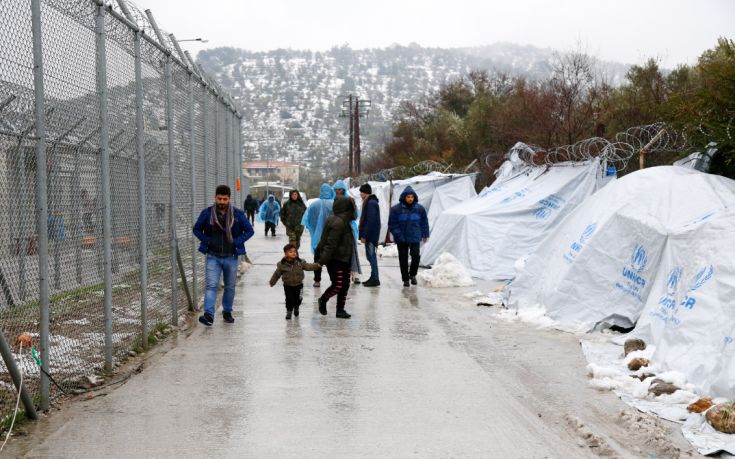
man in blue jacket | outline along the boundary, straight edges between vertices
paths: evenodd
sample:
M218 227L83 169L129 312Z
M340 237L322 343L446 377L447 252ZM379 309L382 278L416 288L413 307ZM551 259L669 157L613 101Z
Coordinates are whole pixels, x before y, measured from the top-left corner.
M362 210L359 223L359 236L360 240L365 246L366 257L371 267L371 274L369 279L362 284L366 287L372 287L380 285L377 257L376 251L379 240L381 228L381 223L379 201L377 197L372 192L370 184L365 183L359 189L362 200Z
M222 300L223 318L226 323L234 323L232 310L235 293L238 262L238 257L246 254L244 243L253 236L254 231L244 212L231 204L231 189L225 185L220 185L216 187L215 198L215 204L203 210L193 227L193 233L201 242L199 252L206 254L206 289L204 301L204 312L198 321L207 326L211 326L214 320L214 314L220 278L223 277L224 289Z
M407 186L400 196L399 203L391 208L389 219L389 229L398 247L399 263L404 287L409 287L409 279L412 285L416 285L416 276L420 261L420 243L429 240L429 225L426 211L424 207L418 203L418 196L411 187ZM408 264L409 251L411 256L410 271Z

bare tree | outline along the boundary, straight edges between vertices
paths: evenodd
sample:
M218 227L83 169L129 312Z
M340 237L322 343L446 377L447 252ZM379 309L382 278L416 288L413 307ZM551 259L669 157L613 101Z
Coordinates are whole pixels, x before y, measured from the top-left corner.
M594 132L596 124L596 107L602 95L602 85L599 77L596 73L594 59L580 50L572 53L557 55L552 65L552 76L547 85L554 98L553 116L558 125L557 131L559 135L558 142L570 144Z

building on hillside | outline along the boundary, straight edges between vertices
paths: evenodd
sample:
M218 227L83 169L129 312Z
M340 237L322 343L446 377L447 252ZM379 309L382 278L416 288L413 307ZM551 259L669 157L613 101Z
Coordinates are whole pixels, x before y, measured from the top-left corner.
M295 163L283 161L274 161L258 160L243 163L243 174L251 184L263 181L277 181L281 183L287 183L298 187L299 181L299 165Z

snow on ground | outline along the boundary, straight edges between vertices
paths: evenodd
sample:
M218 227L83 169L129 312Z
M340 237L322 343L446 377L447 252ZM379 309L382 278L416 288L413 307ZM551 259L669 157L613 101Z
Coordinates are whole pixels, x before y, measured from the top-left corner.
M437 288L460 287L476 285L469 275L463 265L452 255L446 252L441 254L430 270L423 271L417 275L418 282L423 286Z
M629 353L628 357L623 357L623 348L607 340L600 340L601 334L593 333L590 339L581 339L581 346L584 354L589 363L588 368L591 379L588 385L599 390L611 390L627 404L645 413L651 414L676 423L682 423L682 433L692 445L701 453L707 455L722 451L735 454L735 436L721 433L714 430L706 421L703 414L691 413L687 412L687 406L704 395L695 393L694 386L686 382L685 375L676 371L660 371L655 362L636 371L630 371L627 367L627 362L639 356L651 360L655 351L655 346L649 344L646 349ZM681 388L673 393L656 396L648 392L654 379L660 379ZM724 403L726 399L714 400L715 404ZM655 376L639 378L646 374Z
M398 257L398 250L396 244L390 244L392 245L378 246L377 251L379 257Z

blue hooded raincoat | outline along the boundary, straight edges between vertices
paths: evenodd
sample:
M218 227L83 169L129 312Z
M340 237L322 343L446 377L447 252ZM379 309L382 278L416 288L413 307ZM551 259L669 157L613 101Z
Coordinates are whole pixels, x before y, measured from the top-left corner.
M336 181L332 188L333 188L336 196L336 189L343 189L344 192L343 196L347 197L351 197L351 196L347 187L342 179ZM353 231L353 233L356 240L359 234L357 222L359 219L359 211L357 211L357 219L352 221L351 224Z
M321 238L322 232L326 224L328 218L332 213L332 209L335 193L331 187L326 183L321 185L319 199L311 204L307 209L302 219L302 223L309 232L311 237L311 248L313 254Z
M260 207L259 212L259 221L264 222L269 222L278 225L280 213L280 205L275 198L273 194L270 194Z

